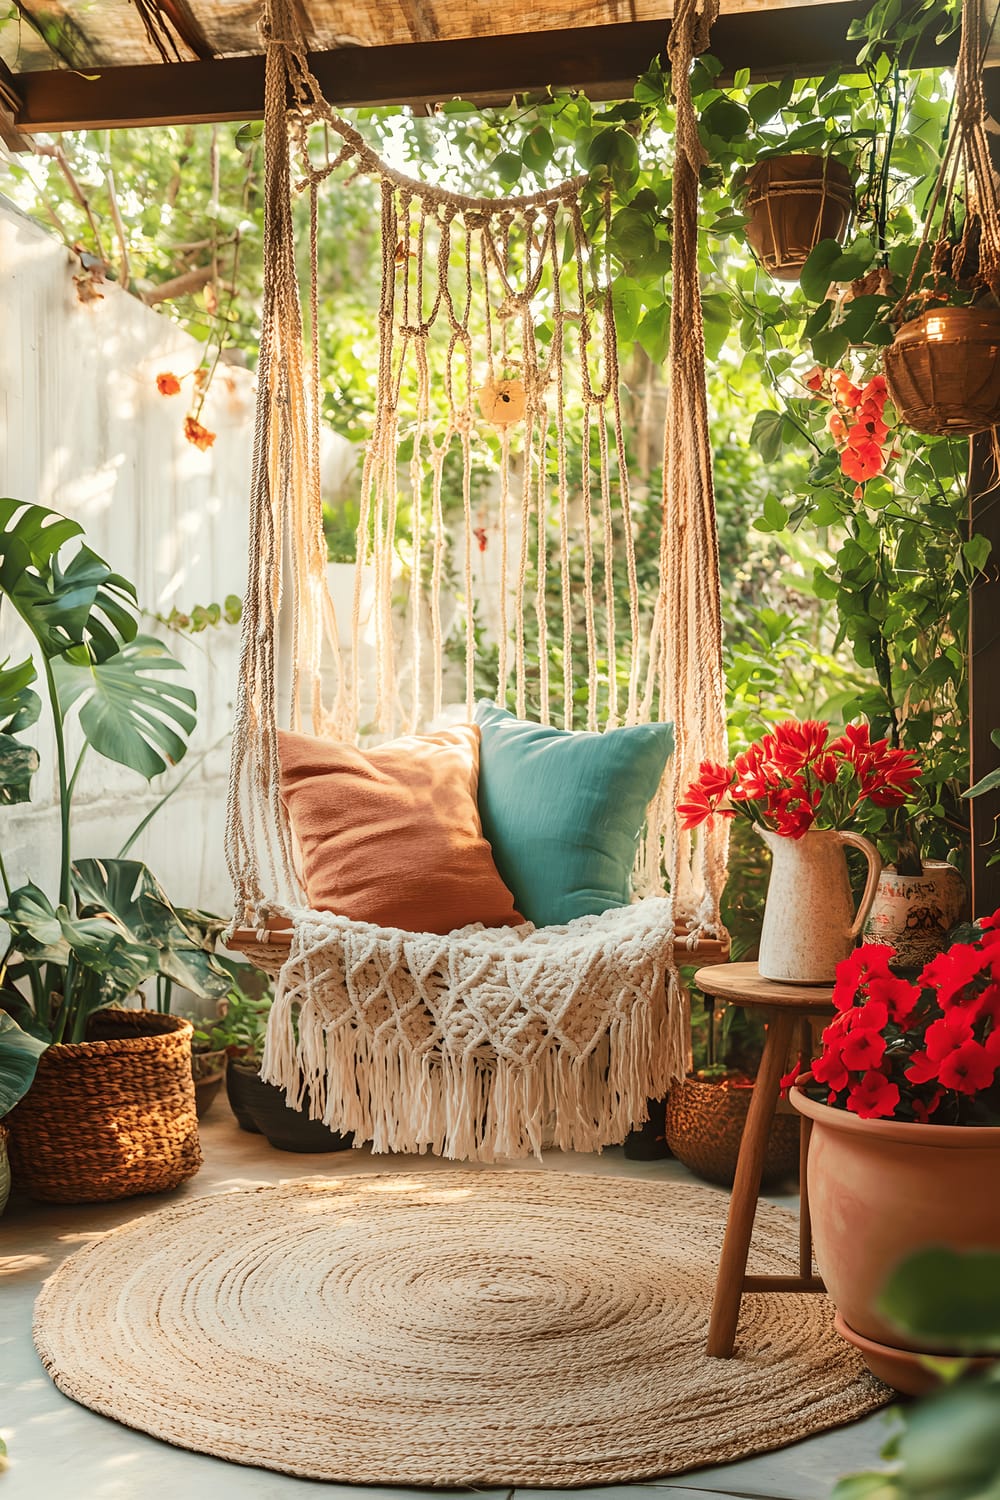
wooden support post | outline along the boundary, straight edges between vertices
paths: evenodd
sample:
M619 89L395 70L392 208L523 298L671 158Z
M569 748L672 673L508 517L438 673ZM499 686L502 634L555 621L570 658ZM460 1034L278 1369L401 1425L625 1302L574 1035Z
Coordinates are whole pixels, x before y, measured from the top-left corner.
M968 483L969 531L989 538L993 549L984 571L970 589L969 648L969 704L971 781L973 785L1000 764L1000 750L991 739L992 730L1000 729L1000 477L997 473L991 432L971 438ZM993 841L1000 828L1000 790L970 800L972 899L973 916L990 914L1000 906L1000 863L989 865L989 859L1000 851L1000 841Z

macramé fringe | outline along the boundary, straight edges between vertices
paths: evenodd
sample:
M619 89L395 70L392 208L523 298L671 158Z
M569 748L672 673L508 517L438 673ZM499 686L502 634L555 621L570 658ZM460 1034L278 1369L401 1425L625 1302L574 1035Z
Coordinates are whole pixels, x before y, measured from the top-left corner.
M310 1114L379 1152L432 1152L452 1159L484 1161L540 1155L544 1147L590 1152L618 1142L647 1116L647 1100L660 1097L684 1073L687 1045L683 992L673 961L670 900L652 897L622 909L550 929L471 929L444 937L361 928L325 913L289 912L296 932L270 1017L262 1071L265 1080L284 1088L289 1105L301 1108L308 1090Z

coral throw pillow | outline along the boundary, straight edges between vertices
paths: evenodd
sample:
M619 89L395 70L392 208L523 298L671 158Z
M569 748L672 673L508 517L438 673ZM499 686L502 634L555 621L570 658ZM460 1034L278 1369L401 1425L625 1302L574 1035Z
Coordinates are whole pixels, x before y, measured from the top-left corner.
M478 921L487 926L516 925L523 920L498 872L482 830L477 804L480 732L474 724L433 733L403 737L366 751L342 742L286 732L278 734L281 795L300 849L301 873L310 907L385 927L442 934Z
M649 802L655 795L675 739L671 723L657 723L625 727L602 733L563 730L519 719L485 699L476 706L476 721L482 729L479 788L479 804L484 833L490 842L498 869L523 914L538 926L562 925L577 917L598 913L630 902L632 872Z

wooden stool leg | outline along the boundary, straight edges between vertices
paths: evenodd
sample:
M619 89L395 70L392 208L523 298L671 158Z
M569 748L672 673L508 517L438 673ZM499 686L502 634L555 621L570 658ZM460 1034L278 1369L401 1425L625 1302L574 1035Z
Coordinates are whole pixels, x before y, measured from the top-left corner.
M706 1352L713 1357L728 1358L732 1355L743 1289L743 1284L769 1133L780 1092L780 1083L794 1026L794 1015L780 1012L769 1012L766 1040L741 1144L717 1278Z
M812 1121L806 1115L800 1115L799 1167L800 1204L799 1211L799 1273L804 1279L812 1276L812 1258L811 1217L808 1196L808 1178L807 1161ZM803 1070L808 1068L812 1054L812 1026L809 1018L803 1018L800 1030L800 1052Z

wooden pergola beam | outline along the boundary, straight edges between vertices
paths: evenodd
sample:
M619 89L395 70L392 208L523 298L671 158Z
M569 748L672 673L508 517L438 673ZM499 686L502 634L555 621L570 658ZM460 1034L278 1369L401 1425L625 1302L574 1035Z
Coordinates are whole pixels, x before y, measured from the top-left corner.
M561 30L317 52L309 60L327 99L336 106L425 105L459 96L480 104L506 104L514 94L541 94L548 88L581 89L596 100L630 96L636 78L663 49L669 26L667 19ZM23 133L258 119L262 114L264 62L260 55L193 62L107 68L93 76L62 69L18 74L17 87L22 103L14 122ZM723 62L723 79L747 67L756 81L791 75L806 77L852 67L858 46L845 38L850 22L868 7L853 0L828 0L818 3L723 14L714 25L712 51ZM955 57L953 41L940 47L929 37L913 60L915 66L947 66Z

